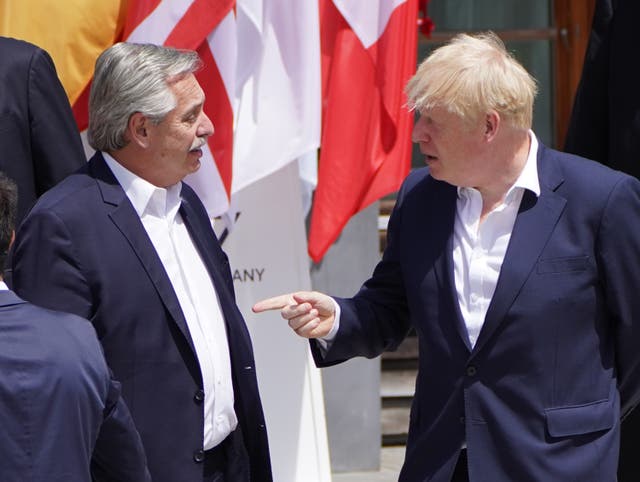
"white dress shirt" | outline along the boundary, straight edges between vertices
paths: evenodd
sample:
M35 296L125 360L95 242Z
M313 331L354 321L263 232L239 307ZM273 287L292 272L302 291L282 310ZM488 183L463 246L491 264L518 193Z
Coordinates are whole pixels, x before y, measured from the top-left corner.
M537 157L538 143L534 134L530 131L531 144L525 166L515 183L508 191L502 203L494 208L480 224L480 220L483 204L480 192L473 188L458 188L458 195L453 237L453 256L455 284L458 301L472 347L474 346L484 322L489 305L492 299L523 195L525 190L529 190L539 197L540 189L537 168Z
M194 244L179 212L181 201L180 194L182 182L164 189L153 185L129 171L107 154L103 153L106 162L134 207L163 265L175 292L186 321L195 349L202 376L205 396L204 403L204 449L208 450L222 442L237 425L237 418L234 409L234 398L229 351L224 320L218 297L209 274Z
M0 281L0 291L4 291L8 290L8 286L1 280Z
M454 225L453 254L455 286L458 300L472 347L475 345L496 287L500 271L506 252L524 191L529 190L539 197L540 188L537 170L537 160L538 142L534 133L529 130L530 142L529 154L522 172L514 184L508 191L503 202L492 210L481 225L482 199L479 191L472 188L458 188L458 195ZM329 334L318 341L323 355L330 348L339 328L340 316L340 306L334 301L336 311L334 324Z

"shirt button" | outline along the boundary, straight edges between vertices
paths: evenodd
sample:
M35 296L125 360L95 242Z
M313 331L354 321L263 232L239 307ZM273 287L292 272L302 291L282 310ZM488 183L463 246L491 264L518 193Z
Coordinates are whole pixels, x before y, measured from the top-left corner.
M201 463L204 461L205 457L204 451L201 449L197 450L196 450L193 455L193 458L196 463Z
M466 372L467 376L472 377L476 375L477 371L476 367L472 365L466 368Z
M193 398L195 403L197 404L201 404L204 400L205 396L204 392L202 389L198 389L195 393Z

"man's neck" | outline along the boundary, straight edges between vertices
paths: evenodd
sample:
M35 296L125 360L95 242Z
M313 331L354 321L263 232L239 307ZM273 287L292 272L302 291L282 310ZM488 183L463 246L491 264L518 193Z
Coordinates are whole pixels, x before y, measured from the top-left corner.
M500 173L495 175L495 181L490 184L485 188L478 188L481 194L483 202L483 206L481 216L481 221L492 211L504 201L507 194L521 174L527 162L531 145L531 140L528 131L515 131L510 133L504 148L494 154L499 158L505 159L504 166Z

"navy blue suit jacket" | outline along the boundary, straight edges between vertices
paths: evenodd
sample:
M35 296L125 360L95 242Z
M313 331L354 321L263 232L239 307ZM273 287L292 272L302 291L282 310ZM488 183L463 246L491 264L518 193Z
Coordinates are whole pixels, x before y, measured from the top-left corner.
M620 417L638 403L640 382L640 184L636 179L593 162L539 146L538 165L541 193L538 199L529 191L524 195L498 282L476 345L471 348L457 300L453 272L452 239L457 193L455 186L432 179L424 168L411 173L402 188L388 228L388 247L373 274L354 298L338 300L342 311L338 335L324 359L312 344L317 364L324 367L357 355L371 357L395 348L414 326L419 340L419 366L404 465L399 480L449 482L462 444L467 443L470 480L498 482L615 481L618 457Z
M636 48L640 2L633 0L596 0L592 27L579 86L574 101L573 110L566 137L565 150L600 162L611 167L640 178L640 93L638 86L640 79L640 63L629 61ZM640 471L640 458L637 453L637 448L640 444L640 411L635 411L622 423L621 450L618 477L620 481L637 482Z
M41 197L17 233L13 261L13 286L17 293L34 303L82 315L93 322L115 378L122 383L123 395L142 438L154 482L201 481L203 474L201 459L204 419L201 372L184 316L168 276L136 212L100 154L98 152L86 165ZM239 440L234 440L238 458L251 474L251 481L271 481L271 474L266 430L258 389L251 341L244 321L236 305L233 284L228 261L217 240L202 204L190 187L183 184L180 213L213 281L224 315L231 358L236 410L241 430L235 430L236 437L244 438L245 453Z
M138 482L149 480L142 443L120 394L118 384L112 381L95 332L87 321L74 315L43 309L25 302L10 291L0 291L0 427L0 479L4 482L85 482L93 480Z
M86 159L77 126L74 120L67 96L59 80L51 57L41 48L26 42L10 38L0 37L0 113L0 169L17 183L19 191L17 219L19 223L40 195L85 163Z

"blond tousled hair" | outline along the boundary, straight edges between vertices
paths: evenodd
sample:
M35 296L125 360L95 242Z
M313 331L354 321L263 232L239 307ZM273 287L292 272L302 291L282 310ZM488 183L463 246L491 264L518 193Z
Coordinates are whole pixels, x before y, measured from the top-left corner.
M444 107L451 112L471 121L494 109L507 123L517 128L530 129L532 121L533 104L537 89L536 81L512 56L506 49L504 43L492 31L476 35L458 34L447 44L433 51L421 64L416 73L409 81L405 89L409 100L409 108L420 111L438 106Z

